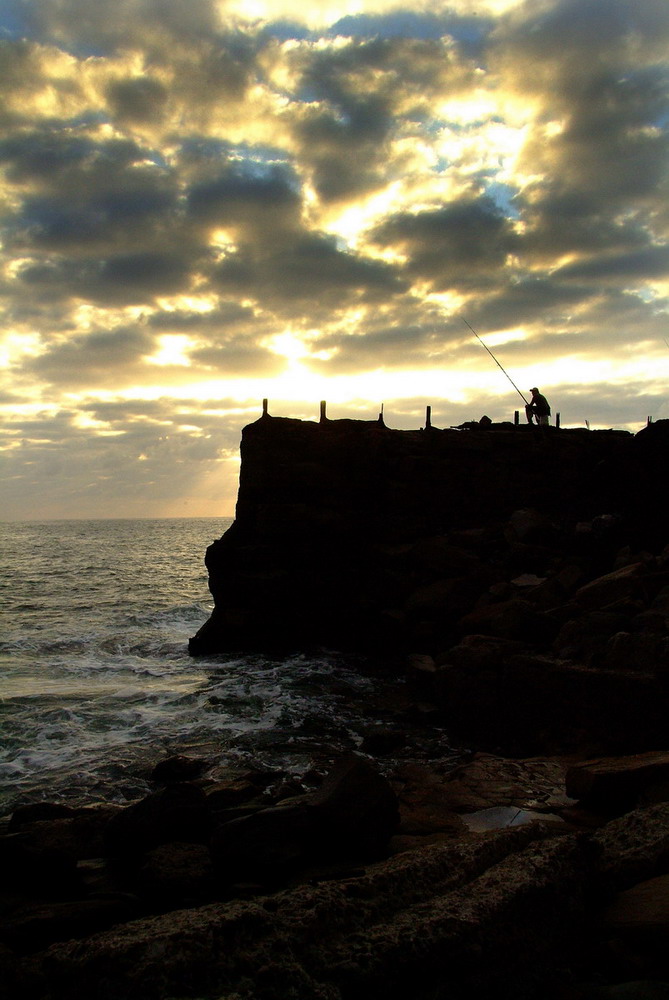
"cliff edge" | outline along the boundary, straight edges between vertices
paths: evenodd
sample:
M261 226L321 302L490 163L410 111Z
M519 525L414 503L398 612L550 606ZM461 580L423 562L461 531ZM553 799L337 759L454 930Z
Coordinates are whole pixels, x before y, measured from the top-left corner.
M652 485L666 449L669 422L656 423L636 436L620 431L570 431L503 424L484 430L390 430L377 421L328 420L318 423L265 416L242 430L240 482L235 522L223 537L208 548L205 560L216 611L190 643L191 654L329 644L338 647L372 648L405 611L411 592L439 578L467 577L477 530L490 536L518 510L529 508L556 521L560 531L603 514L619 517L634 535L657 533L657 483ZM432 555L424 553L432 540Z
M215 612L189 644L192 655L247 651L278 652L326 647L365 653L395 669L400 664L424 685L427 698L444 713L449 730L479 744L531 752L574 745L626 752L662 745L669 691L669 535L666 520L666 456L669 443L669 421L659 421L638 432L542 429L508 424L462 429L390 430L380 422L340 420L317 423L265 416L242 431L240 484L235 523L205 554Z

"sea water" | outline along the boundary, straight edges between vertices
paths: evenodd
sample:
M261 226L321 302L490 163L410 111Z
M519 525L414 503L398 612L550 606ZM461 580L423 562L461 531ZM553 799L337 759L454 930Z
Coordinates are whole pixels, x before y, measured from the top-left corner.
M128 801L149 791L148 775L156 761L179 752L209 759L219 766L260 766L287 770L305 768L314 754L358 748L369 721L370 700L386 682L368 674L343 654L295 655L277 659L254 655L190 658L187 641L206 620L213 606L207 583L204 555L207 545L224 533L232 519L200 519L47 521L0 524L0 816L8 814L17 804L47 799L55 801Z

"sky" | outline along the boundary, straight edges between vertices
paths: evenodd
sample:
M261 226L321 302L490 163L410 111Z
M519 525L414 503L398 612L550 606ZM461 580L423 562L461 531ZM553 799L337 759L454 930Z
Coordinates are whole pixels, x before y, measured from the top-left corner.
M648 417L669 419L669 3L665 0L405 0L2 0L0 10L0 519L232 516L237 495L241 430L260 416L265 397L272 415L317 420L322 399L330 418L376 419L382 405L388 427L418 429L431 405L433 426L448 427L485 415L510 420L530 387L539 386L566 427L641 429ZM495 363L469 329L474 329L508 375Z

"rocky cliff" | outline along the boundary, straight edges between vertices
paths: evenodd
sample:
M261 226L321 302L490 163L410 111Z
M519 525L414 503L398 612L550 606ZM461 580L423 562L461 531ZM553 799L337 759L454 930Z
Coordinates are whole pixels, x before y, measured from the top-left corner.
M669 420L652 424L636 435L617 431L557 430L507 424L444 430L396 431L379 422L337 421L306 422L265 416L242 431L240 486L235 523L205 554L215 612L189 645L193 655L254 649L266 651L322 645L364 651L391 665L406 664L427 685L429 698L446 714L446 723L472 742L532 752L576 741L623 752L660 746L668 704L669 650L669 578L664 467L669 437Z

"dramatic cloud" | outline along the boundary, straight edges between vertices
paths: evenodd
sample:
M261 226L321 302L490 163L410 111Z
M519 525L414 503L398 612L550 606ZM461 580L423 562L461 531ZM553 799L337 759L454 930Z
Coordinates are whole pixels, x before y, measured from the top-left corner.
M94 0L7 0L0 15L0 301L2 517L231 514L235 506L240 428L258 416L265 397L272 412L315 420L320 399L328 399L330 416L375 418L383 401L389 426L421 427L427 403L442 427L479 416L508 419L520 401L463 321L469 321L523 387L539 383L566 424L639 428L649 415L668 418L669 182L669 7L665 0L464 0L434 3L364 0L353 15L348 4L283 0L119 0L113 12Z

